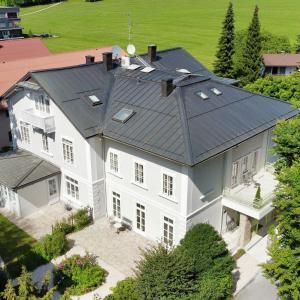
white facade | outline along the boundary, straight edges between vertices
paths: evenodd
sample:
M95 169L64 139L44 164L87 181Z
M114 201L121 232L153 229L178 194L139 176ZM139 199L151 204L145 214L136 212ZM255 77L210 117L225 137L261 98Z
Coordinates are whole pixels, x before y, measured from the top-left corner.
M118 142L97 136L85 139L53 101L49 99L42 103L35 103L41 92L27 91L17 93L10 98L10 112L11 124L14 146L27 150L58 166L61 171L61 176L56 177L59 188L59 199L76 207L92 206L95 218L106 215L122 219L131 224L133 230L152 240L162 240L168 243L178 243L185 233L195 223L211 223L220 233L226 225L222 200L225 189L232 188L232 168L235 161L242 165L244 157L248 155L250 168L250 162L256 161L256 172L264 170L268 161L272 160L268 155L271 133L267 131L252 138L229 150L194 167L185 166L163 158L153 155ZM24 120L24 111L28 111L41 118L52 116L54 123L53 130L47 134L47 142L42 131L31 124L29 119ZM39 206L31 193L36 191L34 185L19 191L21 215L33 210L30 205ZM38 194L49 193L45 182L40 182ZM44 198L42 205L51 204L51 198ZM241 174L237 172L237 176L242 179Z

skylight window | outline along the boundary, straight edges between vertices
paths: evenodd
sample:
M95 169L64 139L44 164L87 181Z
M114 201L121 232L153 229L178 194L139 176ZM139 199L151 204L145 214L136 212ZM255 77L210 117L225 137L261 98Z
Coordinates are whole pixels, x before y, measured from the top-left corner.
M216 88L212 88L211 90L214 94L218 96L223 94L222 93L222 92Z
M146 67L142 69L141 72L148 73L149 73L155 70L155 68L151 67Z
M124 108L122 109L114 115L112 119L115 121L123 123L125 123L136 113L133 110Z
M139 68L140 66L136 64L132 64L128 66L127 69L130 70L135 70Z
M204 100L208 99L209 98L204 92L200 91L199 91L195 93L197 94L196 95L200 97Z
M185 74L189 74L192 73L188 70L183 68L181 69L177 69L177 72Z
M102 104L101 100L95 95L91 95L89 96L88 97L90 101L91 101L93 105L97 105Z

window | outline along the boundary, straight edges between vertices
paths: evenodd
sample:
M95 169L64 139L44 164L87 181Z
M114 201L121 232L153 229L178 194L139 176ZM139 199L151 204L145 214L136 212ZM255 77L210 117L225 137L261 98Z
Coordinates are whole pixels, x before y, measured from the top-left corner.
M97 105L102 104L101 100L95 95L91 95L89 96L88 97L90 101L91 101L93 106Z
M46 134L42 134L42 137L43 149L45 152L49 152L49 147L48 138Z
M238 166L239 166L238 162L234 162L232 166L232 170L231 185L234 186L238 183Z
M39 95L35 97L35 106L36 110L43 112L50 113L50 105L48 97L47 97L43 95Z
M173 220L167 217L164 217L163 230L163 240L164 244L168 246L172 246L173 244L174 225L174 224Z
M78 181L68 176L65 176L66 188L67 195L71 197L76 200L79 200L79 190Z
M163 194L169 196L173 196L173 177L166 174L163 174Z
M137 229L138 229L144 232L145 230L145 206L142 205L138 203L135 205L137 206L136 209L137 227Z
M259 151L257 150L253 153L252 158L252 173L253 175L257 173L257 169L258 157Z
M26 123L21 121L20 124L21 134L21 138L22 142L24 142L28 144L30 144L29 126L30 125Z
M138 184L143 184L144 182L144 166L142 164L136 163L135 164L135 182L140 183Z
M9 111L7 110L5 110L6 117L9 118Z
M214 94L218 96L223 94L222 93L222 92L216 88L212 88L211 90Z
M196 95L200 97L204 100L208 99L209 98L204 92L200 91L199 91L195 93L197 94Z
M9 142L12 142L12 134L10 130L8 133Z
M123 123L125 123L136 113L132 110L130 109L126 109L124 108L122 109L115 114L112 119L115 121Z
M54 178L48 180L49 193L50 197L56 195L58 191L57 192L57 188L56 179Z
M120 198L120 194L119 194L115 192L113 192L113 215L116 217L120 219L121 217L121 213Z
M118 154L111 152L110 153L110 170L116 173L120 172L119 171L118 160Z
M69 163L72 164L74 163L73 144L71 141L70 141L64 138L62 139L63 151L63 155L64 161Z

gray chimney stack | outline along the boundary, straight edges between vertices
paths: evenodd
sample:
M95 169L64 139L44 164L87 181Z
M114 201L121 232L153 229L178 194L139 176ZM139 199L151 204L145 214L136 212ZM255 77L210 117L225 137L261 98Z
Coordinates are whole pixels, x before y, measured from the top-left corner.
M157 46L153 44L151 45L149 45L148 48L148 57L151 63L152 62L153 62L157 60Z
M113 69L113 65L112 52L106 52L102 54L103 56L103 63L106 70L107 71L111 70Z
M167 97L171 94L175 87L175 85L173 83L173 79L169 78L171 79L163 79L161 82L161 91L162 97Z
M95 57L91 55L87 55L85 56L86 60L86 64L91 64L95 62Z

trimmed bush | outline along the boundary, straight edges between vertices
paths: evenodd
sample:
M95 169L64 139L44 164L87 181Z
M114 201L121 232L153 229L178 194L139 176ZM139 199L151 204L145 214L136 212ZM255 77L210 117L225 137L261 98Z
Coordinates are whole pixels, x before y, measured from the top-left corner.
M233 256L235 260L237 260L245 254L247 252L245 250L241 248L242 249L238 249L238 251L233 255L235 256Z
M45 235L37 244L35 247L35 251L40 255L47 260L50 260L59 256L65 253L68 249L68 244L66 239L65 234L59 231L53 232L55 233Z
M143 259L138 264L135 272L137 279L137 289L141 299L160 299L166 296L175 298L178 297L182 297L195 291L195 280L196 278L194 265L192 260L182 252L174 250L170 250L166 247L160 244L159 246L151 248L143 252Z
M55 283L60 291L69 295L79 295L84 294L93 290L98 287L104 282L107 275L107 271L102 268L98 265L96 261L96 257L88 254L86 256L82 257L78 255L71 256L63 261L55 270Z
M105 298L105 300L140 300L141 298L137 290L137 284L135 279L129 277L117 283L116 287L115 287L111 289L113 293Z
M261 188L262 187L258 186L255 196L254 200L253 201L253 207L258 209L259 208L262 206Z
M73 216L73 217L74 222L75 230L78 231L91 224L92 220L90 215L90 211L89 208L82 208L84 209L79 209Z

